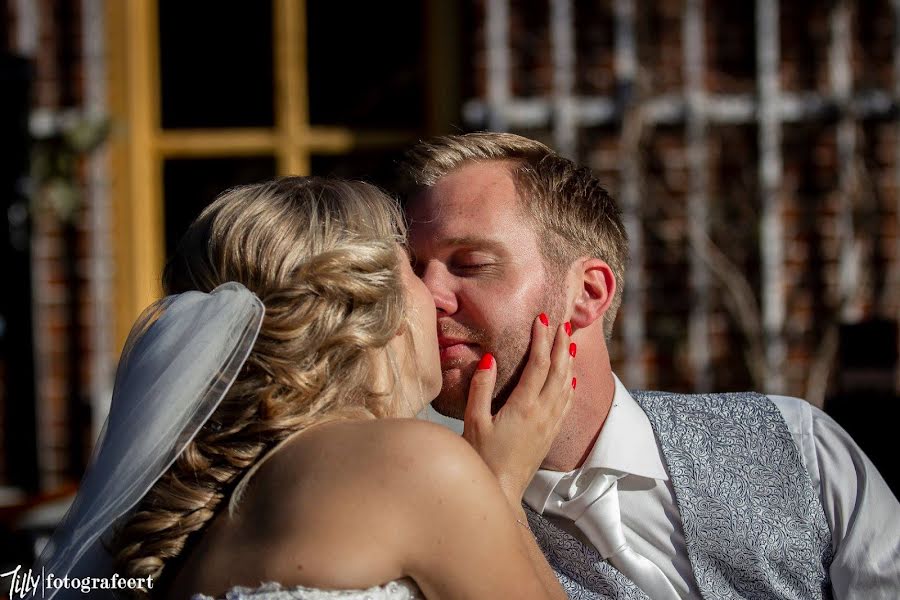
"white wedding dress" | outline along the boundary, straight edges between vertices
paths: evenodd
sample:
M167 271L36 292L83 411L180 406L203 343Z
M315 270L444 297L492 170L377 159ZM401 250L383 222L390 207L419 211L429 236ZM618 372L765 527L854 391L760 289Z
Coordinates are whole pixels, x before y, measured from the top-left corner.
M223 600L425 600L418 587L411 579L404 579L390 582L382 586L377 586L362 590L326 590L301 586L287 588L275 583L267 583L257 588L241 587L234 587L226 593ZM208 595L196 594L190 600L216 600Z

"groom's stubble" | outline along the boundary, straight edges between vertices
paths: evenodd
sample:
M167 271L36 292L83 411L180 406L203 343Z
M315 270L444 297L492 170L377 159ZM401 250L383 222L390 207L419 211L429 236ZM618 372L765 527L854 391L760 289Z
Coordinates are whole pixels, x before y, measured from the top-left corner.
M562 281L549 281L532 307L511 307L508 314L512 319L493 332L483 328L470 328L456 324L441 332L446 335L472 340L478 343L483 352L490 352L494 355L497 366L497 377L491 412L496 413L506 402L519 381L528 359L531 343L531 328L534 320L541 311L547 314L552 326L560 324L564 313ZM470 381L477 367L477 360L467 364L446 364L444 372L448 369L462 369L462 376L451 379L445 376L441 391L432 403L434 409L445 416L460 419L464 417Z

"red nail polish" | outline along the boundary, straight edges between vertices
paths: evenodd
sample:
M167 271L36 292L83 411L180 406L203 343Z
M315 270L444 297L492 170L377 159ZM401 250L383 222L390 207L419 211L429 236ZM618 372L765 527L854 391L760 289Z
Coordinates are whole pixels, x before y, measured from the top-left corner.
M577 381L575 377L573 377L572 380L572 388L575 389L576 387Z
M548 318L546 314L542 312L539 316L540 322L545 326L549 326L549 322Z
M572 334L572 328L571 323L567 321L566 323L565 321L564 327L566 332L570 337Z
M576 356L577 348L576 344L574 342L569 344L569 351L570 355L574 358Z
M491 368L494 361L493 357L491 353L485 353L481 359L478 365L478 370L487 370Z

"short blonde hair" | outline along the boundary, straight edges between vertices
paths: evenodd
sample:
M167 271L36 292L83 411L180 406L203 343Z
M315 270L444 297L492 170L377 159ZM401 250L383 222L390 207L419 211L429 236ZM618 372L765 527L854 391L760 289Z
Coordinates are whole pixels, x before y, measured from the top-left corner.
M143 498L132 515L119 527L111 549L120 573L127 577L161 577L168 562L184 552L191 536L203 530L242 478L282 441L312 424L341 417L371 418L394 414L383 392L372 389L375 365L371 350L386 347L406 322L406 303L397 243L405 243L405 224L398 204L371 184L315 178L290 177L228 190L216 199L191 225L164 271L164 288L170 294L194 290L208 292L229 280L241 283L261 299L265 307L264 321L251 353L225 399L171 467ZM148 597L149 590L136 590L135 595Z
M404 178L403 191L409 202L423 189L433 186L443 177L468 163L488 161L506 161L513 164L513 177L526 214L532 218L547 242L540 245L544 260L554 267L567 266L579 256L597 257L609 264L617 283L614 297L604 318L604 332L607 338L611 335L614 321L621 302L628 248L627 236L622 221L619 207L589 169L561 156L542 143L510 133L480 132L439 137L419 143L407 153L400 169Z

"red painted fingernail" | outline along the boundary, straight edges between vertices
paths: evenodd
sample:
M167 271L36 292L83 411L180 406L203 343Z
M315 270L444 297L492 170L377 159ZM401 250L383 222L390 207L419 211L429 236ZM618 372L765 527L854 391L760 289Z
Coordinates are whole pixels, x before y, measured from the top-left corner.
M569 351L570 355L574 358L576 356L577 348L576 344L574 342L569 344Z
M575 389L576 387L577 381L575 377L573 377L572 382L572 388Z
M549 326L549 322L548 318L546 314L542 312L539 316L540 322L545 326Z
M481 359L478 365L478 370L487 370L491 368L494 361L493 357L491 353L485 353Z
M566 323L565 321L564 327L566 332L570 337L572 334L572 328L571 323L567 321Z

